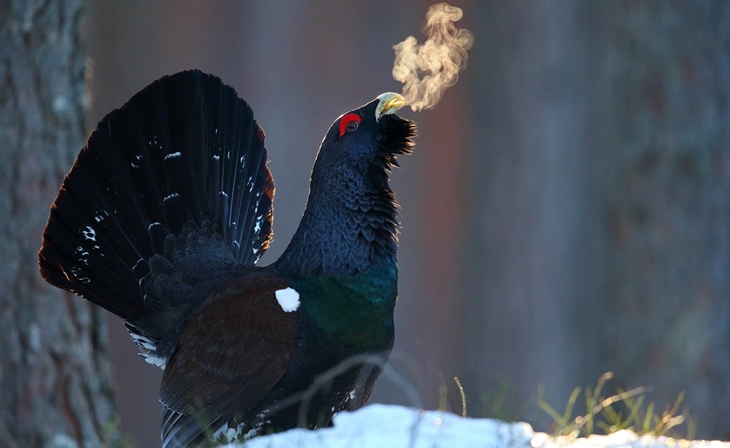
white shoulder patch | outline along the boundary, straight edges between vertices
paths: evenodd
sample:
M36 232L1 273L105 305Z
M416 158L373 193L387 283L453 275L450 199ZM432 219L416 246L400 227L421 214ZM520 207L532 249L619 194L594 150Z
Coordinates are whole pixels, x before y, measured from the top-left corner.
M284 312L292 312L297 310L300 304L299 299L299 294L293 289L289 287L285 289L275 291L275 295L278 302Z

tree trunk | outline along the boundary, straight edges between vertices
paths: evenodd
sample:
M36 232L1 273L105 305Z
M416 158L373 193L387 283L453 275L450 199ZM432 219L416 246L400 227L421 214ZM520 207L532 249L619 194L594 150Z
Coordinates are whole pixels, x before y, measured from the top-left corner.
M647 397L660 409L686 389L685 406L698 422L698 437L730 439L730 383L730 187L730 3L707 1L687 2L653 1L555 2L476 2L476 50L469 66L477 80L475 122L479 123L472 150L470 238L463 267L466 297L476 298L464 318L469 336L464 366L469 373L466 390L494 390L500 377L516 387L520 404L535 396L539 382L545 384L549 403L561 410L574 386L591 385L603 371L614 370L617 387L654 386L656 392Z
M115 411L107 355L107 338L102 310L83 300L45 284L40 277L37 265L37 252L51 203L64 176L85 140L84 116L88 101L83 30L84 12L81 0L52 1L2 0L0 6L0 188L0 341L0 447L90 447L107 446L118 438L115 428Z
M719 1L668 2L658 1L641 2L623 1L602 9L611 25L602 39L605 44L598 83L606 92L602 113L606 133L596 144L601 163L601 205L603 212L602 238L607 249L607 273L600 298L605 305L603 315L595 323L602 323L601 361L603 368L614 370L619 381L628 386L652 383L661 393L657 400L672 399L685 389L687 408L698 421L698 436L730 439L730 198L730 3Z
M475 46L468 70L477 82L474 123L478 123L470 155L471 188L466 191L471 206L462 269L464 292L471 302L464 317L467 334L464 359L465 389L477 392L477 398L471 400L475 412L480 413L479 392L499 393L500 383L508 382L517 392L515 409L498 410L514 418L527 418L544 429L548 419L534 406L521 406L534 400L540 383L544 384L549 403L561 407L575 386L589 383L597 378L595 337L583 338L584 329L594 325L591 299L596 296L596 272L600 271L595 232L599 215L596 203L595 166L590 147L591 105L590 24L586 22L585 8L572 1L473 2L475 31Z

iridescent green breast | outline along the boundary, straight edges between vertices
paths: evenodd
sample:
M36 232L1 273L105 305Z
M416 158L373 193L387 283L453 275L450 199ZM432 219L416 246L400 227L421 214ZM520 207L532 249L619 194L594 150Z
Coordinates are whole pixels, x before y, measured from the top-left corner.
M393 313L397 295L397 267L390 263L384 263L366 272L353 276L328 277L322 274L306 280L289 280L290 284L300 295L303 308L315 325L329 336L356 350L365 352L388 349L387 345L392 344L393 330Z

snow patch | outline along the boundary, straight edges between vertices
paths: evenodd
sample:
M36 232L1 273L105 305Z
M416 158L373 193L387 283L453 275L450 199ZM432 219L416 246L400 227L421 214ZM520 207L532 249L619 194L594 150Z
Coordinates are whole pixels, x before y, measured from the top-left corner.
M715 441L680 441L665 437L639 436L630 431L622 431L606 436L591 436L587 438L555 438L543 433L535 433L528 423L508 423L496 420L463 418L454 414L435 411L421 411L393 405L372 404L354 412L340 412L334 416L334 427L312 431L299 428L276 434L258 437L246 442L245 448L326 448L347 447L370 448L431 448L435 447L464 448L482 447L489 448L558 448L661 447L670 446L714 448L730 448L730 443ZM241 444L228 444L228 448L245 447Z
M235 428L229 428L227 423L217 430L213 435L213 440L219 440L222 438L225 440L237 440L238 436L238 430Z
M292 312L297 310L300 304L299 295L293 288L287 287L287 288L280 290L275 291L275 295L278 302L284 312Z

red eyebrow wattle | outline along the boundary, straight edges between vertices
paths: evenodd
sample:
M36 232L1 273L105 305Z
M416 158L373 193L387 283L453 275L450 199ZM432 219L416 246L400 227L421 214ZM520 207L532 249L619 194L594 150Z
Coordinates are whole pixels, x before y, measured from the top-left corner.
M341 119L339 127L339 136L342 137L346 131L346 127L349 123L354 121L360 123L362 118L357 114L351 113L346 115Z

